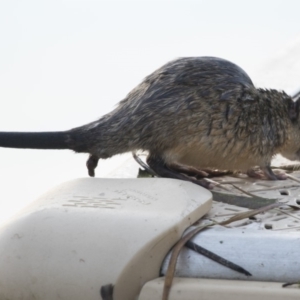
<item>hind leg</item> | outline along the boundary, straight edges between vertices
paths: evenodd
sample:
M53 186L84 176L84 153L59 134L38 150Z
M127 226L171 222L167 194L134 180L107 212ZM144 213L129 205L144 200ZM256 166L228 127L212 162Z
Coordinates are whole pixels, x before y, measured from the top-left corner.
M86 163L87 169L88 169L88 173L90 177L94 177L95 175L95 170L98 164L99 158L98 156L91 154L90 155Z
M203 179L202 180L198 180L198 179L194 177L190 177L181 173L177 170L172 169L171 164L169 167L162 158L162 157L158 156L154 156L150 155L147 159L148 164L159 176L167 178L171 178L178 179L191 182L206 188L209 189L213 188L213 184Z
M203 170L198 169L190 166L181 165L179 164L173 163L169 165L169 168L180 173L182 173L189 176L193 176L197 178L204 178L209 176L210 174L207 172Z
M194 176L198 179L208 177L217 177L222 176L231 175L235 172L227 170L207 169L200 169L190 166L181 165L176 163L173 163L168 166L173 170L182 173L186 174L184 175Z

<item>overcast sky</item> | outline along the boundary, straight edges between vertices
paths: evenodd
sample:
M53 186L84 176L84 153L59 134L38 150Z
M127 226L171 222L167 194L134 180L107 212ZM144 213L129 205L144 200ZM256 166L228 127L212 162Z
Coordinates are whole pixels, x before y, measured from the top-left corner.
M217 56L231 60L243 67L256 83L263 82L266 86L275 84L261 73L262 67L290 44L298 40L300 35L300 0L263 0L239 1L235 0L183 1L54 1L19 1L0 1L0 99L2 106L0 113L0 131L22 131L65 130L94 120L110 110L134 87L147 75L171 59L182 56ZM1 186L0 219L4 218L23 205L31 201L44 191L61 182L75 178L87 176L85 165L86 155L76 155L69 151L43 151L0 149L0 174ZM103 174L110 168L109 164L100 162L98 174Z

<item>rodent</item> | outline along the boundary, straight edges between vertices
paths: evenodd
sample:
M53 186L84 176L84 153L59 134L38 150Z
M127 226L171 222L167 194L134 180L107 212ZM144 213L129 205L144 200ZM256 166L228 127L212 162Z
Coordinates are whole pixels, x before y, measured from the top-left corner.
M295 101L283 91L261 89L255 87L246 72L236 65L224 59L212 57L188 57L174 60L166 64L148 76L122 100L116 108L96 121L70 130L58 132L0 132L0 147L51 149L69 149L90 154L87 164L89 175L93 176L99 159L105 159L120 153L138 150L147 150L149 154L147 160L150 167L160 176L188 180L206 187L211 187L205 180L188 176L198 169L208 168L244 171L251 175L258 175L251 171L253 166L258 166L270 180L285 179L285 174L275 175L269 166L273 156L279 153L289 159L296 160L300 159L300 143L299 96Z

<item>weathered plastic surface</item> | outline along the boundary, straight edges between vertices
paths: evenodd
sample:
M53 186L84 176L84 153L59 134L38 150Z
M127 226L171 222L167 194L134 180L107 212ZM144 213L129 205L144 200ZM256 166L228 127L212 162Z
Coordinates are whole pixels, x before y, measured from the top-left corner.
M235 181L235 185L249 193L262 197L277 199L283 203L282 207L270 210L264 213L258 214L253 218L237 221L227 226L215 226L198 234L193 240L197 244L241 266L251 273L251 277L240 274L188 249L182 251L178 260L176 277L190 277L224 279L239 279L260 281L291 282L300 280L300 263L299 259L300 239L300 203L299 199L300 191L300 171L293 171L293 180L277 181L255 180L247 178L235 178L229 177L215 178L221 182ZM248 209L228 204L213 202L213 207L201 220L202 224L209 221L221 222L236 214L244 212ZM163 274L165 274L168 263L167 258L163 265ZM256 201L255 198L249 198L249 201ZM231 192L234 192L233 186ZM241 192L236 190L237 194Z
M189 249L185 248L181 252L177 262L176 276L181 277L206 278L223 279L236 279L256 281L289 282L299 281L300 277L300 263L299 258L300 240L300 236L298 232L281 232L262 230L255 228L227 228L219 226L204 231L196 236L193 240L196 244L242 267L252 274L252 276L248 276L238 273L203 256ZM169 255L163 264L162 273L166 275L169 259ZM300 300L300 290L298 290L299 295Z
M169 297L169 300L197 300L201 299L210 300L230 300L234 299L251 300L255 299L260 300L299 300L299 289L295 286L286 288L282 288L282 283L266 282L255 282L227 280L197 279L193 278L174 278ZM138 299L139 300L162 300L163 284L164 278L158 278L147 283L143 288Z
M47 193L0 228L0 299L14 299L30 300L34 299L51 300L60 299L71 300L100 300L100 287L107 284L114 284L114 300L132 300L137 296L144 283L159 276L162 261L169 250L181 236L184 230L207 212L211 207L211 193L192 183L169 179L104 179L86 178L65 183Z

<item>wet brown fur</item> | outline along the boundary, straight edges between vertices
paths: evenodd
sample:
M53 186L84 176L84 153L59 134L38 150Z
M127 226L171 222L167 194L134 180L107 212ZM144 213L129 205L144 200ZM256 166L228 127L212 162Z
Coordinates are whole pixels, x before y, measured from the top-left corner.
M245 171L254 166L267 166L275 154L280 153L288 158L297 159L297 153L300 147L299 141L300 136L299 125L291 119L291 111L292 99L283 92L255 88L247 74L237 66L227 61L213 58L184 58L170 62L150 75L125 98L114 111L95 122L73 130L79 136L84 136L82 143L83 150L91 153L101 158L106 158L116 154L140 149L147 150L153 155L160 155L166 164L176 162L202 168L232 169Z

